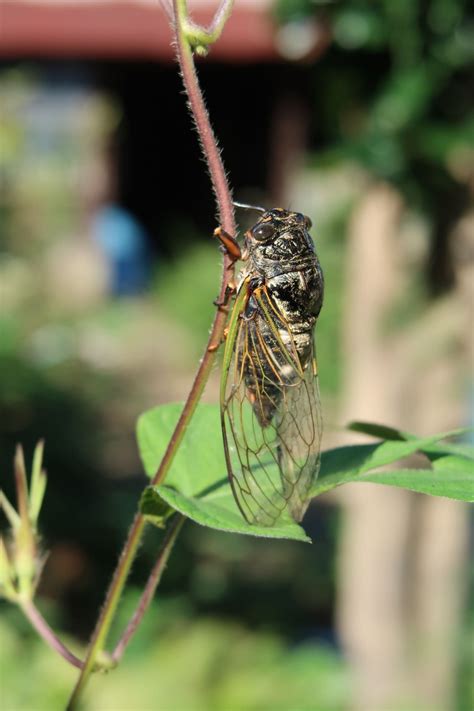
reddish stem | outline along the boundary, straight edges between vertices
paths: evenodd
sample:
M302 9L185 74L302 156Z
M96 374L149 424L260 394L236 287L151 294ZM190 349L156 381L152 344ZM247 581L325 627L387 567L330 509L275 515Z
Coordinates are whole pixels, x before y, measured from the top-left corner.
M112 658L114 662L118 663L121 659L129 643L149 606L158 585L172 549L178 535L185 520L184 516L176 514L167 531L160 552L141 596L140 601L113 653Z
M21 603L21 608L32 625L39 634L46 642L49 646L57 652L67 661L72 665L80 669L83 667L83 662L71 652L67 648L58 638L48 624L39 611L35 606L32 601L28 600Z
M231 235L235 235L235 228L234 211L231 194L216 138L212 129L197 75L191 49L186 39L180 20L178 0L173 0L177 49L177 57L180 67L183 81L189 101L189 106L196 126L205 160L208 166L211 179L216 198L220 224ZM224 11L226 3L222 2L210 27L217 23L219 19L218 15Z

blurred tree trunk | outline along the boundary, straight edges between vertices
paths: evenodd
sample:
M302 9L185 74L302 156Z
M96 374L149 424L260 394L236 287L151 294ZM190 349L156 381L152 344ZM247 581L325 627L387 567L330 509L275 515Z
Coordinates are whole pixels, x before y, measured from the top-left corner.
M408 541L410 498L406 492L373 485L353 485L342 491L345 514L340 552L338 617L340 632L355 674L354 709L380 711L399 689L403 679L401 666L405 645L403 610L404 553ZM343 329L346 368L345 399L342 418L344 422L353 419L398 424L397 383L399 368L394 359L394 354L380 336L382 320L397 291L396 236L402 206L398 195L385 186L377 185L368 191L355 212L350 227L347 260L347 304Z
M339 630L355 674L354 711L387 711L408 703L410 708L448 711L452 706L455 656L454 635L459 628L463 590L463 564L466 556L467 524L465 507L455 502L420 497L395 488L355 484L340 491L346 515L340 545L338 617ZM453 357L442 347L462 333L457 298L442 305L442 315L435 307L411 330L383 336L386 314L406 286L407 246L399 236L402 205L398 194L386 185L376 184L367 192L355 212L350 226L347 261L347 298L344 337L346 372L342 421L360 419L413 429L418 433L439 431L460 424L463 416L453 397L453 383L459 373L460 353Z
M467 505L441 498L419 496L415 498L414 523L416 534L415 563L411 585L411 660L415 673L412 680L415 698L428 709L444 711L455 707L457 659L461 622L466 600L469 546L469 514ZM407 394L404 417L408 427L425 434L447 430L466 424L467 416L464 405L467 400L466 384L473 361L474 341L472 330L472 313L474 301L474 216L462 219L451 238L456 288L448 297L435 301L421 322L406 333L402 341L403 361L410 365L405 386Z

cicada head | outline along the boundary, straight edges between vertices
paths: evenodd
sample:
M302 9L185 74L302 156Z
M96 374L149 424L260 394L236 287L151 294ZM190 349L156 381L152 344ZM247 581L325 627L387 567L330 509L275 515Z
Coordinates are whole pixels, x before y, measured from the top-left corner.
M265 212L257 223L245 233L246 245L249 254L258 265L259 259L271 260L277 262L297 261L314 253L314 245L308 230L312 227L311 220L305 215L280 208L274 208Z

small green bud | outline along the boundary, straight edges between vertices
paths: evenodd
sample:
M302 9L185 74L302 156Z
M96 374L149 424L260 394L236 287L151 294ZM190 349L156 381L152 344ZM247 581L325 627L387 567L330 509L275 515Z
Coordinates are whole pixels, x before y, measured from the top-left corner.
M12 599L19 598L26 600L32 599L42 565L39 553L39 539L37 533L37 522L44 496L46 485L46 476L42 468L43 443L41 441L35 448L29 492L24 457L22 447L18 446L15 455L14 466L17 501L17 511L0 491L0 504L11 527L9 551L2 540L0 549L0 590L3 595Z
M199 56L203 57L207 56L209 51L208 47L207 47L203 45L196 45L194 48L194 52Z

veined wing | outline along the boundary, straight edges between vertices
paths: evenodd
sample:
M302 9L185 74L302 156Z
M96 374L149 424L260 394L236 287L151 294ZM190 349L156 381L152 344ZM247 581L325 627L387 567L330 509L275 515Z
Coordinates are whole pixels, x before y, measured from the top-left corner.
M278 309L265 287L258 287L249 298L246 294L247 285L245 281L240 290L231 316L226 344L221 389L221 414L225 453L229 478L236 501L244 517L251 523L270 526L287 513L296 520L301 520L309 502L307 497L312 484L319 472L322 419L312 336L311 332L306 334L307 343L302 345L303 337L293 336L284 316Z

